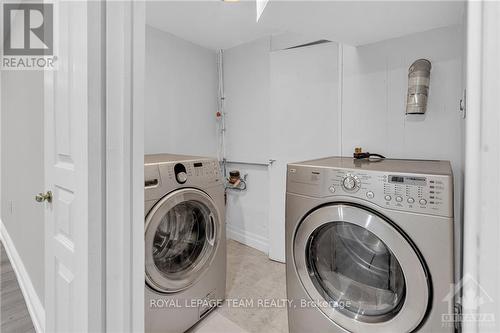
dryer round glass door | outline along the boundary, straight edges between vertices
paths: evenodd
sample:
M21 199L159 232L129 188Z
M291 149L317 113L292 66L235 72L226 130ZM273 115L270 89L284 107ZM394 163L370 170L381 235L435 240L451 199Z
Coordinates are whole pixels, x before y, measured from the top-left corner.
M307 248L307 269L317 290L321 292L324 299L334 304L346 304L338 309L347 315L353 316L361 315L359 320L374 321L380 321L389 319L397 314L405 298L405 282L401 267L396 258L383 242L371 232L356 225L345 222L332 222L315 230L311 236Z
M173 293L187 288L200 279L203 274L209 266L216 252L220 233L219 216L215 205L208 195L201 191L193 189L181 189L168 195L158 202L147 216L145 228L146 280L151 287L162 292Z
M377 330L402 332L411 331L419 325L426 313L429 301L429 286L427 272L415 248L408 239L387 220L362 207L343 204L334 204L316 209L302 221L297 230L294 241L294 260L298 275L305 289L313 301L317 301L318 308L337 324L350 331L372 332Z

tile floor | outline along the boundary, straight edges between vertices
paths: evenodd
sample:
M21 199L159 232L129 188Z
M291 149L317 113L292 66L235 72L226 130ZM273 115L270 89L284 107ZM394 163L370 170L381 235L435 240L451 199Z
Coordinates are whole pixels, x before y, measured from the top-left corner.
M261 252L232 240L229 240L227 246L227 284L226 299L231 300L242 300L250 304L253 299L253 306L245 307L239 307L232 305L234 303L225 302L223 306L214 311L196 326L189 331L191 333L288 333L287 312L286 307L265 307L257 300L261 299L278 301L286 298L285 265L269 260L267 256Z
M286 298L285 277L285 265L269 260L265 254L235 241L229 240L227 246L227 286L226 299L235 301L231 303L225 302L223 306L215 310L196 326L191 329L188 333L288 333L287 318L287 312L285 307L264 307L264 303L259 303L258 299L267 300L281 300ZM1 246L1 274L0 279L1 287L0 312L2 333L19 332L35 332L14 272L5 253L3 246ZM235 306L243 300L250 306Z

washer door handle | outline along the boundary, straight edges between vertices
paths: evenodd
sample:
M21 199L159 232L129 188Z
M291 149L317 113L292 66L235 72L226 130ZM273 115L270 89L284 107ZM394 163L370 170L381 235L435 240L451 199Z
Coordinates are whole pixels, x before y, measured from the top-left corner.
M215 228L216 228L213 215L211 213L210 218L210 229L209 240L211 244L213 244L215 239L215 233L216 235Z

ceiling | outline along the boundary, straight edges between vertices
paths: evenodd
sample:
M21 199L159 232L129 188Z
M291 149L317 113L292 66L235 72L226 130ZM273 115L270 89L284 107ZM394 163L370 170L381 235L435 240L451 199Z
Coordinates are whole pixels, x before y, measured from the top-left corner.
M149 25L210 49L225 49L266 36L289 32L356 45L362 45L441 27L464 23L464 2L454 1L296 1L270 0L259 21L256 23L256 4L254 0L231 2L216 0L194 1L184 0L182 1L149 1L146 5L146 20Z

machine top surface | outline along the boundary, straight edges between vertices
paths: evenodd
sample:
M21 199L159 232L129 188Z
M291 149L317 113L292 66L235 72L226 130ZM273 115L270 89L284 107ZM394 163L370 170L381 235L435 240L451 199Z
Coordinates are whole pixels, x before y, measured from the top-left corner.
M309 166L314 167L337 168L368 170L390 172L413 173L422 174L445 175L452 175L451 165L449 161L439 160L419 160L397 159L365 159L357 160L351 157L329 157L318 159L288 164L291 166Z
M177 162L199 161L200 160L215 160L214 158L197 156L182 155L172 154L150 154L144 156L144 165L159 164Z

